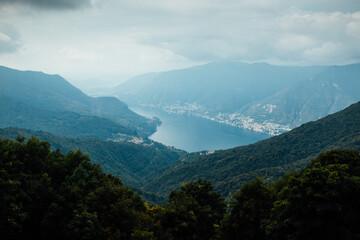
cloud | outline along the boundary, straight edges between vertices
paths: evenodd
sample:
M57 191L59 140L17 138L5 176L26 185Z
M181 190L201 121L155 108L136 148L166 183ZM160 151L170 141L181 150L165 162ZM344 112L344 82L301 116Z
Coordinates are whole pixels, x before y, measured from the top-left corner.
M19 35L15 30L14 28L7 24L0 24L0 54L11 53L16 52L21 46L21 44L19 39Z
M75 9L84 7L92 5L91 4L91 0L0 0L0 5L10 5L8 4L15 5L13 4L22 5L26 5L32 7L46 9Z
M265 61L273 64L290 65L345 64L360 61L360 0L306 0L300 1L278 0L154 0L133 0L129 1L115 0L37 0L0 0L0 21L16 28L21 35L21 42L19 36L0 26L0 51L14 53L0 56L0 64L26 69L35 69L57 73L77 74L86 73L93 75L111 74L130 75L152 71L163 71L218 60L237 60L249 62ZM42 9L78 9L86 8L80 11L42 11Z
M225 5L213 0L202 9L201 4L194 4L193 11L182 11L188 7L183 2L177 9L171 5L164 11L173 15L170 19L165 13L152 18L150 13L141 16L146 24L139 25L134 21L134 27L130 24L124 33L139 43L169 50L194 61L210 61L222 59L234 59L246 61L264 61L270 59L275 62L285 64L328 64L347 63L360 58L358 43L360 34L360 8L354 8L358 12L324 11L301 10L296 6L288 5L283 1L269 1L270 3L262 4L262 1L228 1ZM334 8L338 1L333 0ZM310 8L309 1L306 6Z
M94 61L104 60L102 55L95 52L87 52L72 48L64 47L60 52L60 54L67 58L72 59L78 59Z
M301 1L297 1L296 6L304 10L315 11L333 11L350 12L354 12L359 11L360 7L360 1L356 0L315 0L317 1L311 0L303 0ZM292 3L294 2L293 0Z
M16 51L19 45L16 42L12 41L11 37L5 34L0 32L0 54L5 53L12 52Z

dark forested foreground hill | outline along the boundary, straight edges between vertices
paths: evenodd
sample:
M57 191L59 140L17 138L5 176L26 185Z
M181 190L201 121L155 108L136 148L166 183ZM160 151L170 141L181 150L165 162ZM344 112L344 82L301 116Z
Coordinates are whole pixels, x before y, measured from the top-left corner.
M48 115L50 111L61 113L64 112L73 112L87 117L94 116L108 119L115 122L115 123L144 135L149 135L156 131L158 120L143 117L129 110L127 105L113 97L100 97L96 98L90 97L85 94L58 75L49 75L41 72L27 71L20 71L0 66L0 95L23 103L31 107L37 108L37 112L44 110L48 111L41 115ZM15 126L8 118L6 123L5 121L0 125ZM23 115L22 108L16 109L9 109L13 112L19 110L18 115ZM29 107L25 114L33 114L34 118L38 117L34 111L29 111ZM50 117L56 117L55 113ZM6 111L1 114L7 114ZM69 114L67 117L70 118Z
M15 128L6 128L4 129L0 129L0 137L16 139L18 135L28 138L34 136L44 141L49 141L54 149L59 148L65 153L72 150L80 149L85 153L89 154L91 160L95 163L100 163L102 169L106 172L121 178L125 183L137 187L143 186L143 177L151 172L155 171L162 167L174 162L186 153L183 151L168 147L156 142L150 140L142 145L131 143L121 142L105 141L94 138L68 138L54 135L46 132Z
M196 239L201 240L218 239L229 240L244 239L265 240L292 239L296 240L309 239L360 239L360 206L358 202L360 195L360 152L353 150L339 150L322 153L305 168L298 173L292 172L268 186L259 178L247 183L237 191L228 209L222 196L214 191L210 181L200 180L184 183L179 190L172 191L168 198L168 203L161 206L153 206L146 203L118 178L104 173L98 165L91 163L89 157L80 151L73 151L63 154L60 149L51 151L50 144L33 137L26 139L18 136L16 140L0 139L0 239L5 240L30 239L47 240L73 239L124 240L173 240Z
M155 172L147 176L148 184L144 187L149 191L166 195L169 191L178 187L181 183L200 178L211 180L214 185L216 190L226 196L234 192L238 189L246 182L253 179L258 176L262 177L267 182L275 180L289 170L302 168L308 164L312 158L316 157L320 153L327 150L341 148L349 148L360 149L360 102L350 106L344 110L314 122L310 122L292 130L292 131L246 146L237 147L232 149L216 151L213 155L200 155L195 153L191 155L193 157L182 159L160 171Z

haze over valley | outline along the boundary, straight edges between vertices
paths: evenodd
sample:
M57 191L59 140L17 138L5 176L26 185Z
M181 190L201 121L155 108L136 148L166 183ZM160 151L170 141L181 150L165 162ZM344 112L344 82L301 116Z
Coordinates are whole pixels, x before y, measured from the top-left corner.
M315 120L343 109L351 104L360 100L360 93L353 89L359 89L360 64L341 66L327 66L295 67L275 66L264 63L251 64L232 62L220 62L175 71L147 74L135 77L117 87L112 94L132 105L160 109L173 114L186 114L199 117L228 125L271 135L275 135L285 132L306 122Z

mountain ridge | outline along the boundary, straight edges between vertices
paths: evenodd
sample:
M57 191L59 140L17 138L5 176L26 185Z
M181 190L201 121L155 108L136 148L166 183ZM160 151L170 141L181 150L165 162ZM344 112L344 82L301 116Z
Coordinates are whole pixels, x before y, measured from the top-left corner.
M47 131L57 135L76 138L87 138L96 137L103 140L110 139L117 139L119 135L137 136L138 135L135 130L131 130L109 119L95 116L83 115L72 112L59 112L40 109L26 104L18 100L0 94L0 110L2 113L0 116L0 127L8 127L8 126L38 130Z
M191 154L164 168L157 172L147 176L148 184L144 187L150 191L160 195L168 193L170 189L178 187L181 183L200 178L207 179L212 181L217 191L227 196L239 189L242 184L259 176L264 178L267 182L274 181L285 173L292 169L300 169L309 163L311 159L320 153L329 150L340 148L351 148L360 149L360 126L359 122L360 116L360 101L339 112L330 115L322 119L304 124L288 132L250 145L224 150L215 151L215 153L208 155L203 155L196 153Z
M156 127L159 123L159 119L152 119L141 116L131 111L126 104L113 97L105 97L93 98L88 96L72 85L59 75L49 75L41 72L25 71L21 71L0 66L0 94L10 97L36 108L50 111L65 112L74 112L82 115L104 117L116 122L125 127L135 130L139 133L147 136L156 131Z
M236 112L239 114L251 116L257 121L271 120L281 124L288 124L292 127L298 126L303 123L314 120L326 115L334 113L360 100L360 92L355 90L360 88L360 64L352 64L343 66L333 66L313 78L303 80L292 85L258 102L244 106Z
M144 107L159 108L169 113L180 114L188 114L204 118L221 123L273 135L281 134L308 121L316 120L325 116L343 109L351 104L360 100L360 95L355 90L360 78L360 64L354 64L339 66L276 66L265 63L256 63L252 64L231 62L216 62L184 69L137 76L120 85L112 91L113 95L125 101L131 105ZM324 88L321 84L330 80L333 84ZM338 87L338 91L333 90Z
M134 78L130 79L113 90L113 95L125 100L130 104L142 100L155 105L166 99L168 105L178 101L191 103L195 101L202 106L207 101L208 95L203 95L203 91L207 91L216 96L224 92L230 95L232 99L224 99L214 98L222 102L221 110L226 112L225 107L234 110L231 105L231 101L239 101L247 103L257 97L240 96L238 92L247 91L254 93L255 89L258 95L265 96L277 89L280 89L295 80L286 77L291 75L302 80L304 76L312 75L327 67L280 67L262 63L249 64L245 63L229 62L215 62L183 69L138 76ZM135 96L135 100L130 98L132 94L120 94L123 92L130 93L134 91L139 91ZM267 73L263 74L258 70L259 66ZM258 80L266 75L265 83ZM260 86L264 86L266 83L268 88L259 89ZM246 87L245 84L252 84L252 88ZM215 100L211 97L212 104L216 105ZM178 99L178 97L184 97L186 92L186 99ZM308 73L304 73L304 69L309 69ZM147 85L143 86L141 81L144 81ZM221 81L221 85L213 86ZM230 106L225 106L226 102ZM152 92L148 92L149 88Z

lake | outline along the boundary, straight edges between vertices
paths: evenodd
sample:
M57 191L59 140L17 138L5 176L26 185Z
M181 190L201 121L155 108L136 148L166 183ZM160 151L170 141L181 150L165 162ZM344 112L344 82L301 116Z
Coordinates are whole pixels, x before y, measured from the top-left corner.
M259 133L226 125L209 120L197 117L186 115L170 114L160 109L132 107L131 110L145 116L157 116L162 122L155 133L149 137L151 139L160 143L190 152L206 150L213 150L226 149L242 145L246 145L271 137L268 135Z

